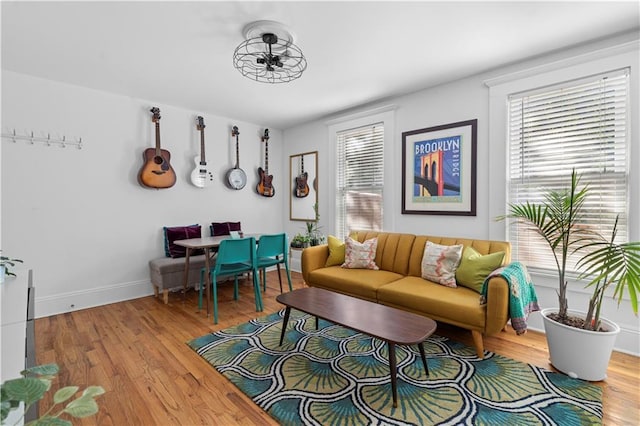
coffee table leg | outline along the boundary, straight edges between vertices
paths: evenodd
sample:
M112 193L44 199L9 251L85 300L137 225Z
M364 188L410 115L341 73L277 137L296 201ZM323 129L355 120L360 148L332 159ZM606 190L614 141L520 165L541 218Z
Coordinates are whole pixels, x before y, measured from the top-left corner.
M286 307L284 315L282 328L281 332L280 345L281 346L283 342L283 340L287 326L291 308L290 307Z
M395 344L391 342L388 342L389 362L390 367L391 381L393 400L393 407L397 409L397 388L396 390L397 384L397 367L395 349Z
M426 359L425 354L423 343L424 342L420 342L418 345L422 359L426 374L427 378L429 376L429 372Z

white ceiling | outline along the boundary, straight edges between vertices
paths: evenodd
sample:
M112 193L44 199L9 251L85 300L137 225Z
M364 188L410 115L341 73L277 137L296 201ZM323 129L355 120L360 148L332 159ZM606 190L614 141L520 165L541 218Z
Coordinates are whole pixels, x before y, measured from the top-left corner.
M555 50L639 28L640 3L636 1L612 2L371 2L204 2L3 2L2 7L2 69L115 93L281 129L359 105L440 84ZM274 85L255 82L241 76L232 64L232 52L242 40L242 29L247 23L265 19L282 22L292 30L308 61L308 68L301 78L291 83Z

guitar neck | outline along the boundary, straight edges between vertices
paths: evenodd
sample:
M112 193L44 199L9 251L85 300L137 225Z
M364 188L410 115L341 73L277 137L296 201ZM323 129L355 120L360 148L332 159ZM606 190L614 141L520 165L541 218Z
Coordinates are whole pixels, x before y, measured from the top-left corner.
M265 143L265 172L267 175L269 174L268 170L268 139Z
M201 162L204 163L206 162L205 156L205 152L204 133L204 129L202 129L201 132L201 155L200 153Z
M236 135L236 168L239 168L239 137L240 136Z
M157 120L155 124L156 132L156 156L161 156L160 134L160 128L159 123Z

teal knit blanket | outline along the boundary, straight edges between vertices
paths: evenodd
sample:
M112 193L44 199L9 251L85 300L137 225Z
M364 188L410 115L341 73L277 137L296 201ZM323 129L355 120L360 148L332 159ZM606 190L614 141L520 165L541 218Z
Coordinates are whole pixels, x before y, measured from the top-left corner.
M501 276L507 281L509 288L509 315L512 326L518 335L526 332L528 315L532 312L539 311L535 289L525 265L519 262L513 262L495 270L485 279L482 290L482 301L486 300L486 294L488 287L488 282L491 277L497 276Z

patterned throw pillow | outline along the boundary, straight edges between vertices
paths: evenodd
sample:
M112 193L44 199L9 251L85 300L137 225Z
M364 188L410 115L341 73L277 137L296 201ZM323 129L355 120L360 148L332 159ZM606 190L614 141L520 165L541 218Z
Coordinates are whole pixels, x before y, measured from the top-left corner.
M427 241L424 252L421 266L422 272L421 277L448 287L456 288L456 283L455 274L461 260L463 245L444 246Z
M329 250L329 256L325 264L325 267L342 265L345 261L345 243L335 236L329 235L327 239L327 242Z
M505 255L504 251L492 253L483 256L470 246L464 249L461 261L456 273L456 280L458 285L467 287L481 293L484 281L489 274L501 266Z
M349 236L345 242L345 260L341 267L349 269L370 269L377 270L379 269L375 262L375 258L377 246L377 238L373 238L360 243Z
M201 238L201 225L192 225L190 226L164 227L165 245L165 253L167 257L178 258L186 256L186 248L175 244L174 241L184 239ZM191 253L195 255L203 254L203 250L195 250Z

